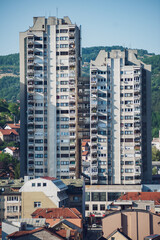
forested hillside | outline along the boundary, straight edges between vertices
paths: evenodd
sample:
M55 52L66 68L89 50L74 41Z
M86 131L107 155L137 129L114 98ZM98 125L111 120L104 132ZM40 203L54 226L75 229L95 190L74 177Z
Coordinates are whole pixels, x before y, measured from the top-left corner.
M19 53L15 54L11 54L6 56L0 56L0 98L5 99L10 102L15 102L20 99L20 95L19 72ZM158 134L158 130L160 129L160 55L156 55L152 53L148 53L147 50L138 49L138 57L143 61L148 64L152 65L152 101L152 136L157 138ZM106 47L101 46L99 47L82 48L82 65L83 63L82 72L83 75L89 75L89 64L90 60L94 60L99 52L99 51L103 49L107 51L111 51L113 49L117 49L124 50L123 46L114 46L110 47L106 46Z

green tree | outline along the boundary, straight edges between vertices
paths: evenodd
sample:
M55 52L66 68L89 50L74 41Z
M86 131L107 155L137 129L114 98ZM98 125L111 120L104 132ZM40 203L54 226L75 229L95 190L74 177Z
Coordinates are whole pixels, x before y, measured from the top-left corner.
M156 147L152 147L152 161L160 161L160 152Z
M19 171L20 165L18 161L14 157L7 153L1 153L0 156L0 162L4 163L3 164L3 167L6 172L9 172L9 165L12 164L13 166L13 168L16 173L16 177L20 176L19 175Z
M19 179L20 177L20 163L17 163L16 167L15 168L15 179Z
M152 169L152 175L156 175L157 173L157 169L158 168L154 167Z

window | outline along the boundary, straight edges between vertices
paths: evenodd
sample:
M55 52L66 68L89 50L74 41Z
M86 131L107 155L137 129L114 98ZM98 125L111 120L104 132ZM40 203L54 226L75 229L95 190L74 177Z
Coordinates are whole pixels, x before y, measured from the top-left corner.
M41 183L37 183L37 187L41 187Z
M68 44L60 44L60 48L67 48L68 46Z
M68 40L68 37L60 37L61 42L63 40Z
M60 33L67 33L68 31L68 29L60 29Z
M85 206L85 210L88 211L89 211L89 205L87 203Z
M43 143L43 139L35 139L35 143Z
M85 195L85 201L90 201L90 192L86 192Z
M90 193L92 194L92 201L106 201L106 193L104 192L94 192Z
M47 183L43 183L43 187L47 186Z
M133 173L133 169L125 169L125 173Z
M41 202L34 202L34 208L41 207Z
M93 204L92 209L94 210L98 210L98 205L97 204Z
M151 210L150 205L146 205L146 211L150 211Z
M32 187L35 187L35 183L32 183Z
M7 201L18 201L18 196L9 196L8 198L7 196Z
M43 154L35 154L35 158L43 158Z
M108 201L113 201L117 199L121 196L121 192L109 192L108 195Z
M105 206L106 205L102 204L101 203L100 208L101 211L105 210Z
M7 206L7 212L17 212L18 210L18 206Z

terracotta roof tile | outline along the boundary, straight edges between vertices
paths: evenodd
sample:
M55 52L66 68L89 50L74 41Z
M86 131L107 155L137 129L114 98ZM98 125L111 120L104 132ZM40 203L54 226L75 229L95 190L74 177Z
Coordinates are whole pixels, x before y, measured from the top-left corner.
M75 218L81 219L82 217L81 213L76 209L74 208L40 208L36 210L31 214L33 218L37 218L42 217L47 219L56 218L56 219L62 217L65 219L66 217L66 219L70 218L77 219Z
M125 194L118 199L119 200L134 200L132 201L137 200L147 200L154 201L156 205L160 205L160 192L129 192Z
M28 231L17 231L7 236L10 237L18 237L30 234L40 231L45 228L41 227L39 228Z
M18 136L19 134L13 129L0 129L0 131L2 134L3 135L8 135L13 134Z
M88 155L88 151L84 151L83 153L82 151L82 156L84 156Z
M47 180L52 180L50 181L54 180L57 180L57 178L45 176L46 177L40 177Z
M9 123L5 124L9 126L9 127L14 129L15 128L19 129L20 128L20 124L7 124Z
M67 230L66 229L62 229L54 232L56 232L56 234L57 234L64 238L68 237L67 236ZM75 234L76 230L70 230L70 239L74 239Z

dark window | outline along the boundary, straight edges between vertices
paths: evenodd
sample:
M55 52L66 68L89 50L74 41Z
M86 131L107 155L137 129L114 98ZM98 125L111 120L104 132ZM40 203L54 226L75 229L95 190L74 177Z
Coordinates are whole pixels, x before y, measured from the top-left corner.
M67 33L68 31L68 29L60 29L60 33Z
M35 46L34 44L35 48L42 48L42 44L35 44Z
M100 208L101 211L105 210L105 206L106 205L102 204L101 203Z
M60 52L60 55L68 55L68 52L64 51L65 52Z
M93 210L98 210L98 208L97 204L93 204L92 208L93 206Z
M106 193L104 192L94 192L90 193L92 194L92 201L106 201Z
M85 210L89 210L89 205L87 203L85 206Z

